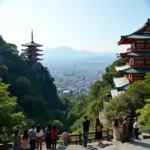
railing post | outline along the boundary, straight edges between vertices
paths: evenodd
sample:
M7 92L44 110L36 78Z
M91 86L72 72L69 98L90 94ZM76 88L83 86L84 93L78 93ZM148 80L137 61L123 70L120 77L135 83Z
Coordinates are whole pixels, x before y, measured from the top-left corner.
M108 142L109 138L109 129L107 127L106 134L106 139Z
M82 145L82 135L80 131L79 134L79 145Z

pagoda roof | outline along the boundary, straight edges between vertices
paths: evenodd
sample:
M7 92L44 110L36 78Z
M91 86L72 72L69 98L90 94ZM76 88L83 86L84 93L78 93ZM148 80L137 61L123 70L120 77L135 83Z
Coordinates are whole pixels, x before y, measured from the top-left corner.
M150 67L146 68L148 67L131 67L129 68L121 71L125 73L136 74L140 74L138 73L144 74L150 72Z
M128 51L130 52L121 53L120 55L129 56L139 57L137 56L142 57L150 56L150 51Z
M122 36L121 37L120 42L119 40L118 45L125 44L131 44L134 40L139 39L150 39L150 32L147 32L148 29L149 31L148 27L150 27L150 19L147 20L147 21L142 27L131 34Z
M122 91L118 91L117 89L113 89L112 88L111 93L112 98L114 98L124 92Z
M123 88L129 84L129 81L124 77L116 77L118 78L113 78L114 83L116 88Z
M125 66L115 67L116 71L120 71L125 70L131 67L132 66L126 65Z
M140 73L144 74L145 73L150 72L150 67L132 67L128 65L124 65L126 66L116 67L115 66L116 71L120 71L126 73L132 73L130 74L134 73L132 74Z
M38 44L33 41L31 41L31 42L26 44L22 44L22 46L29 47L39 47L44 46L39 44Z

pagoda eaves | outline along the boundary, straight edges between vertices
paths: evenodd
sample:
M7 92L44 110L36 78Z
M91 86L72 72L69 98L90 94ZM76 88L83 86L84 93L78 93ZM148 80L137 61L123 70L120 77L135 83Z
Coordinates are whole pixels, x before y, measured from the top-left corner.
M118 45L125 44L131 44L131 43L135 41L133 40L142 39L150 39L150 32L149 34L150 30L150 19L148 19L146 23L145 22L144 26L139 29L131 34L122 36L121 37L120 42L119 40Z

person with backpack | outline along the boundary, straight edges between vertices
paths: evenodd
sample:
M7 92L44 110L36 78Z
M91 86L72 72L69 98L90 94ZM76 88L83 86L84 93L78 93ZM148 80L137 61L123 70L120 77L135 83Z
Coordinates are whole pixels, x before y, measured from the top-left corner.
M95 127L95 140L99 141L98 142L98 144L99 146L103 144L101 141L102 137L102 132L103 126L100 121L99 118L96 118Z
M62 135L63 140L63 144L64 146L68 146L69 136L67 129L64 129L64 131Z
M83 146L86 147L88 142L88 134L89 130L90 122L87 118L87 116L84 116L84 120L82 124L83 128Z

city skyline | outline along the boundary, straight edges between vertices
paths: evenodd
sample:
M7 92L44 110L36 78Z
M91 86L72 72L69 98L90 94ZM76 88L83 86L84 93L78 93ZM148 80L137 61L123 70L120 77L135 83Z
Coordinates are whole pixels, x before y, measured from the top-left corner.
M79 50L84 49L94 52L119 52L124 51L126 46L118 46L117 43L120 39L120 36L129 34L133 32L144 24L150 16L149 11L149 4L148 0L136 0L128 1L130 0L122 1L114 0L113 2L109 0L69 0L25 0L0 0L0 16L1 20L0 29L0 33L7 42L13 43L17 45L19 49L22 48L21 45L22 44L30 42L31 38L31 30L33 27L35 42L41 44L46 48L52 48L62 46L68 46Z

